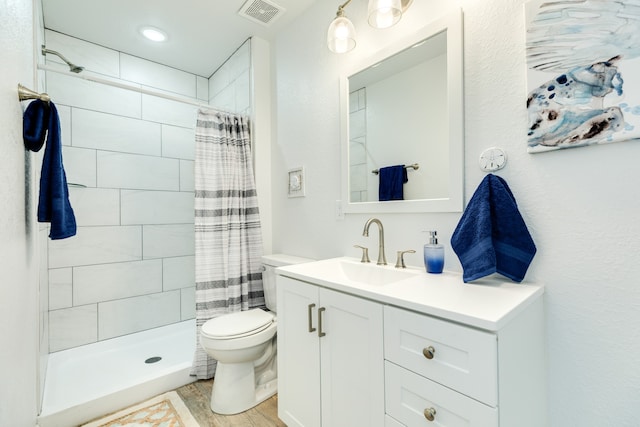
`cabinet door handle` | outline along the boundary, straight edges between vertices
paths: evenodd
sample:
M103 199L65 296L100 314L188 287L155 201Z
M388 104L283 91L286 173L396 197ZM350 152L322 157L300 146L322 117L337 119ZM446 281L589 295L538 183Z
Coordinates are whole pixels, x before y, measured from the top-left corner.
M315 332L317 328L313 327L312 317L312 314L313 308L317 305L314 303L308 305L308 332L311 333Z
M425 418L429 421L433 421L435 420L436 410L432 407L424 410L424 414Z
M318 310L318 335L319 337L323 337L327 334L322 330L322 313L327 309L324 307L320 307Z
M433 359L435 351L434 347L432 346L428 346L430 347L423 348L423 353L424 357L430 360Z

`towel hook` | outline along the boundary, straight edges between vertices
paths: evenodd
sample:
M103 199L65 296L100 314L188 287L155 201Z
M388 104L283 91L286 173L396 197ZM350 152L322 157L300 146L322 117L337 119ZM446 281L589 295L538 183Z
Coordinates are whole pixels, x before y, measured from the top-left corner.
M50 96L46 93L39 93L32 90L18 83L18 95L19 101L22 101L32 99L39 99L45 102L49 103L51 100Z

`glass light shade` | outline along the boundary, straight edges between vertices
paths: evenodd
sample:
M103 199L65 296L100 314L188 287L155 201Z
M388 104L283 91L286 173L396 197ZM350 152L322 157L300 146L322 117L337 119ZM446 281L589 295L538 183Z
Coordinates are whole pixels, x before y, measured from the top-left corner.
M377 28L386 28L392 26L398 22L402 15L402 4L401 0L369 0L368 7L368 21L371 26Z
M344 16L338 16L333 21L328 29L327 38L327 43L330 50L336 53L345 53L355 48L356 44L355 36L356 36L355 28L350 20Z

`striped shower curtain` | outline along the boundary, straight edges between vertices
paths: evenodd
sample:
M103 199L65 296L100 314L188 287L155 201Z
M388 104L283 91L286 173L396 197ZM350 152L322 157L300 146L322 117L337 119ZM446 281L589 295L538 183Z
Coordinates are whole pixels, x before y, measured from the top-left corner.
M257 199L250 147L251 143L248 117L220 112L199 110L196 129L195 178L195 244L196 318L198 337L202 326L207 320L228 313L245 310L264 305L261 268L262 241ZM216 361L208 356L198 342L191 374L201 380L214 377Z

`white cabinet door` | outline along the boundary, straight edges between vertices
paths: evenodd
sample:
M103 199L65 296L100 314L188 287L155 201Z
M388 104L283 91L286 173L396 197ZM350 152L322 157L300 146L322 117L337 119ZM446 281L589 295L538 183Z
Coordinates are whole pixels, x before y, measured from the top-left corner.
M289 427L321 427L320 398L320 341L316 331L309 332L311 319L311 326L317 328L318 287L284 277L277 276L277 305L278 387L278 416Z
M320 338L321 360L321 376L322 424L326 427L352 427L357 426L384 427L384 383L383 326L383 310L380 304L341 293L321 288L320 297L322 333L327 334Z
M284 277L279 275L277 279L278 314L278 417L290 427L352 427L357 426L384 427L384 405L383 309L380 304Z

